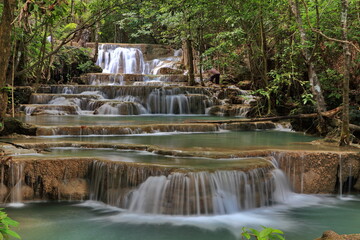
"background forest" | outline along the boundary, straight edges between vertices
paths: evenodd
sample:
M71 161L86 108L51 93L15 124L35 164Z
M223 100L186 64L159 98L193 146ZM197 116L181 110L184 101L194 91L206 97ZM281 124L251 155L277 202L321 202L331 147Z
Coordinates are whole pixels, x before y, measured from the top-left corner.
M166 44L174 48L182 48L194 54L194 65L189 73L202 77L202 71L215 66L222 74L222 83L243 85L249 87L264 100L258 108L257 115L283 115L316 112L321 112L338 107L344 102L344 116L350 116L350 122L359 125L360 119L359 103L360 63L359 53L360 25L360 0L244 0L240 1L230 0L111 0L107 1L95 0L60 0L44 1L28 0L24 1L4 0L0 4L1 19L0 32L0 80L1 96L0 121L5 116L8 86L17 85L33 85L57 83L66 83L83 73L97 71L94 63L97 53L93 56L88 48L84 48L88 42L94 42L93 46L96 50L98 42ZM349 132L342 136L344 142L348 142ZM347 105L351 114L346 113Z

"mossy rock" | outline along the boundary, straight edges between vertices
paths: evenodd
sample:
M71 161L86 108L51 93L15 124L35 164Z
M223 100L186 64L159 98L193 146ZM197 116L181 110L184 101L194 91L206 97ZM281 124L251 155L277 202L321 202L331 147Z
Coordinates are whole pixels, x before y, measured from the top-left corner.
M7 136L15 133L17 134L35 136L36 134L36 132L37 128L29 124L24 123L14 118L5 118L4 121L4 129L0 132L0 136Z

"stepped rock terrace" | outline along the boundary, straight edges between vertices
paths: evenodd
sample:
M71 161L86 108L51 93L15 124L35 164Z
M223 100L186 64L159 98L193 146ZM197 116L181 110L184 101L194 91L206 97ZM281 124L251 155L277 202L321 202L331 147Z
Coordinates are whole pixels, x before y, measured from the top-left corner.
M269 217L270 221L263 222L263 217L278 208L285 209L320 203L324 198L305 194L334 194L351 197L360 192L360 155L357 149L343 149L323 144L310 144L316 138L284 129L280 124L271 122L241 123L223 116L246 117L257 103L257 98L234 86L225 87L183 87L186 77L182 68L181 51L175 51L167 47L154 45L102 44L99 48L98 65L102 67L103 73L88 74L81 79L87 85L54 85L39 88L37 93L32 94L29 104L23 104L22 109L25 115L20 118L36 125L36 136L23 138L4 139L7 143L0 142L0 200L4 203L26 203L30 201L86 201L85 204L106 204L109 213L109 205L115 207L110 211L121 212L120 216L101 212L98 217L108 224L120 221L110 234L123 226L135 228L135 232L142 232L147 226L166 218L164 225L178 226L183 221L195 230L198 222L205 220L203 228L212 227L207 223L215 220L216 229L230 225L235 227L236 237L240 228L235 223L246 224L252 222L268 226L281 223L277 228L288 227L288 219L279 219L279 211ZM235 218L240 214L246 214L242 222ZM126 229L120 236L128 236L130 230ZM86 233L98 228L88 227ZM216 236L223 237L228 230ZM61 212L67 206L60 205ZM197 216L192 222L190 216ZM70 240L82 238L78 236ZM184 237L180 230L179 236Z

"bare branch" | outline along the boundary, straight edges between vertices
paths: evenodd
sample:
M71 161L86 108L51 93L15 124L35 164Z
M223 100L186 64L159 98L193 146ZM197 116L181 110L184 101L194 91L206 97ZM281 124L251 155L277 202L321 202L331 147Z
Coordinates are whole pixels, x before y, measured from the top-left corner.
M360 52L360 48L357 47L353 42L339 39L333 38L326 35L318 29L314 28L311 24L308 11L308 7L305 1L303 0L301 0L305 8L307 21L309 26L311 30L312 31L320 35L326 39L330 41L338 42L339 43L348 44L352 46L357 52Z
M65 45L71 41L75 38L75 34L80 31L94 25L94 24L102 19L111 13L115 11L115 6L113 6L106 9L100 10L94 18L94 16L86 21L82 24L78 26L72 31L68 33L54 50L46 54L43 59L40 59L26 68L16 73L16 76L19 76L29 71L35 67L39 64L44 60L55 54Z

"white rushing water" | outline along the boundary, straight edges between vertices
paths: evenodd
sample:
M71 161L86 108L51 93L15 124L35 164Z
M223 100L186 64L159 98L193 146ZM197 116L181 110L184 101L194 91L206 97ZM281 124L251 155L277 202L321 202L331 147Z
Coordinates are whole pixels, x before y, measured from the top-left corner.
M96 64L102 68L104 73L119 74L117 73L130 74L151 74L158 75L161 68L169 68L176 69L175 65L180 59L182 53L181 50L174 51L174 56L161 59L156 59L145 61L143 52L139 48L131 47L122 47L115 45L109 45L103 44L99 46L99 51L98 58Z

